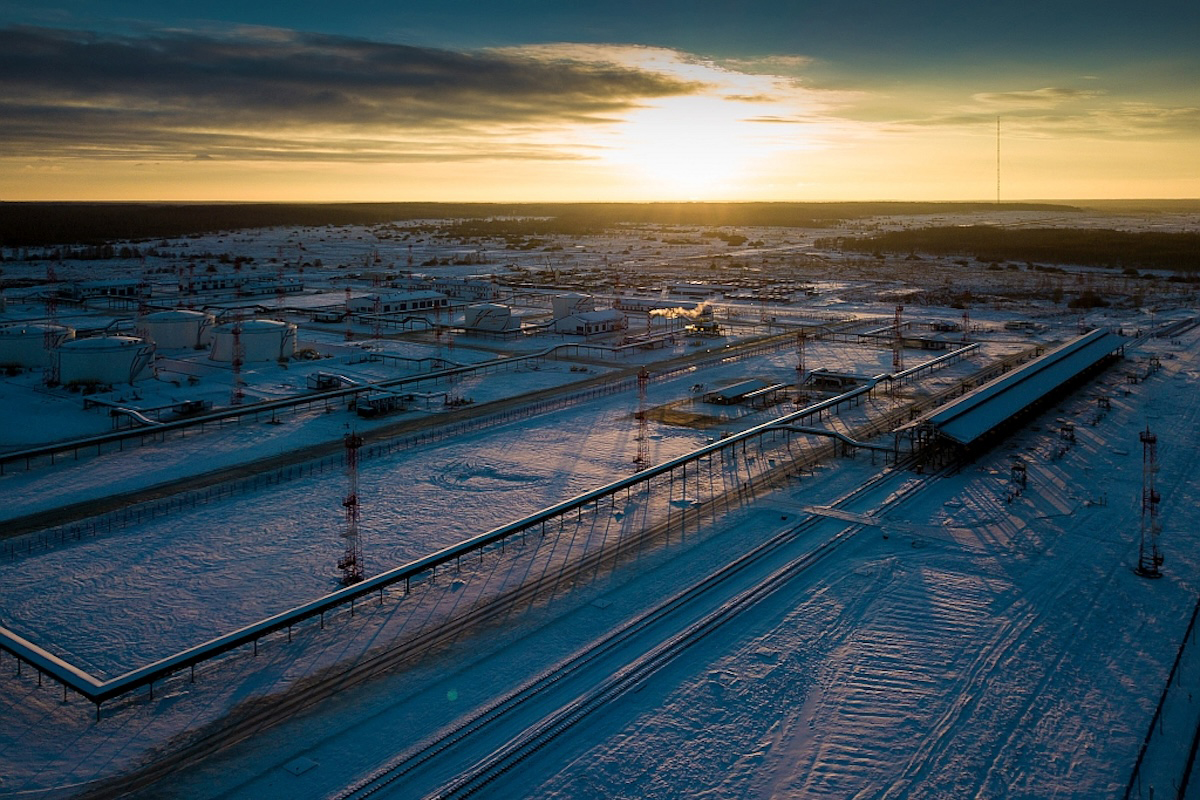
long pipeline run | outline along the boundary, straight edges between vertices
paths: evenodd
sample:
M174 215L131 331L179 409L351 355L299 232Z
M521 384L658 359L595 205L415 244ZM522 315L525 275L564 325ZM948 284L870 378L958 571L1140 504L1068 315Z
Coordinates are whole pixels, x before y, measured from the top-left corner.
M0 475L4 474L7 465L24 462L27 470L35 459L48 458L53 465L56 456L74 453L76 460L80 451L95 447L98 454L104 446L114 444L123 446L124 442L150 435L161 436L173 431L182 431L195 427L253 415L286 410L297 406L343 399L374 390L397 389L426 381L447 380L477 372L510 368L524 363L548 359L574 350L577 355L581 349L599 350L614 356L637 350L639 345L609 346L575 343L560 343L535 352L373 382L318 391L296 396L245 405L167 422L157 422L150 426L98 435L0 454ZM766 339L741 343L700 354L722 356L729 355L773 341L783 341L784 335Z
M145 686L153 692L154 682L190 667L193 671L196 665L247 644L257 645L258 639L316 617L323 619L326 612L379 592L402 581L408 586L410 581L469 554L490 547L568 513L575 511L729 448L775 432L815 415L820 415L847 402L853 402L872 391L880 382L894 380L920 369L963 355L978 345L972 344L902 373L878 375L860 387L732 435L642 471L581 494L517 520L339 590L113 678L103 681L6 628L0 626L0 649L62 684L65 698L68 688L95 704L98 720L102 703Z

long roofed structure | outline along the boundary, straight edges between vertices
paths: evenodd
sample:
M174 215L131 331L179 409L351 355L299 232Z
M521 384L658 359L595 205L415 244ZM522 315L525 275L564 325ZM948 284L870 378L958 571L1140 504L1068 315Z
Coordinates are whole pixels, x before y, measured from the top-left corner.
M1055 396L1060 390L1105 364L1111 357L1123 355L1126 337L1101 329L1095 329L1058 347L912 422L901 430L914 438L916 447L927 461L949 451L957 457L984 446L1009 424L1023 418L1026 413L1037 410L1045 399Z

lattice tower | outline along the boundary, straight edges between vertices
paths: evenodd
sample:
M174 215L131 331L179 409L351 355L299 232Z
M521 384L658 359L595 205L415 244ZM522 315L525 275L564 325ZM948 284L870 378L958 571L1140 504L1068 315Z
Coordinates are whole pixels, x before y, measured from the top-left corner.
M893 354L892 365L894 374L904 370L902 319L903 306L898 304L895 308L893 331Z
M61 338L58 332L57 323L57 314L58 278L53 266L48 265L46 269L47 280L50 285L45 301L45 309L47 320L47 325L43 337L43 348L47 355L46 366L43 373L43 382L47 385L57 385L59 380L58 359L53 353L54 348L60 343Z
M1157 445L1157 437L1148 428L1138 435L1143 444L1143 478L1141 519L1139 549L1139 563L1136 571L1144 577L1153 578L1162 577L1161 567L1163 563L1163 557L1159 549L1160 524L1158 514L1158 507L1161 498L1155 487L1155 478L1158 468L1156 455Z
M346 517L346 526L342 534L345 541L344 554L337 564L342 573L342 584L348 586L360 582L363 578L363 563L359 525L358 468L358 452L363 443L363 437L352 432L344 437L346 453L348 484L348 492L342 503Z
M642 367L637 375L638 410L635 414L637 425L636 439L638 446L637 454L634 460L635 471L639 472L650 466L647 409L647 390L650 374L646 368Z
M243 327L240 310L235 314L231 331L232 346L231 363L232 378L231 405L236 406L241 405L244 399L244 393L242 377L242 369L245 359L245 345L242 339Z
M796 346L797 348L797 362L796 371L797 375L796 382L798 388L802 383L806 367L805 363L806 359L806 332L802 330L797 332Z

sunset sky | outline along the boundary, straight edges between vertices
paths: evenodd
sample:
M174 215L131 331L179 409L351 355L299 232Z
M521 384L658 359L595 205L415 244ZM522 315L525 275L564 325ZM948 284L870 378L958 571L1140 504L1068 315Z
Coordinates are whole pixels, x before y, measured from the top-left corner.
M1001 199L1200 198L1200 3L1032 0L1003 3L871 0L733 2L717 0L553 2L383 2L71 0L38 4L0 0L0 200L595 201L716 200L995 200L997 192L997 118L1000 122Z

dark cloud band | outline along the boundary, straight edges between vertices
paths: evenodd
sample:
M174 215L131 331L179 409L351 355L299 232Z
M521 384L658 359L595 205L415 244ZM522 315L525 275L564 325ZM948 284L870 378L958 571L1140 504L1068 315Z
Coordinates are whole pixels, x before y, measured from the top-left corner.
M620 65L538 57L510 52L458 52L288 31L253 29L215 37L189 32L130 37L37 28L0 29L0 147L9 155L120 157L133 149L142 157L193 157L199 152L226 157L364 159L412 157L403 140L426 134L487 138L490 129L534 129L564 123L605 121L647 99L696 92L704 87L666 74ZM475 157L469 148L454 157Z

